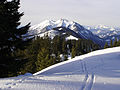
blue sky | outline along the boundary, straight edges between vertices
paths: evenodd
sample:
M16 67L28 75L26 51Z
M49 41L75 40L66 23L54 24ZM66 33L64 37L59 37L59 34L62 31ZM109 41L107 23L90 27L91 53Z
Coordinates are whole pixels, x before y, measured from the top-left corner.
M81 24L86 25L94 25L101 24L111 26L120 26L120 7L120 0L21 0L21 6L20 11L23 11L25 15L21 18L22 24L27 24L25 23L31 22L32 25L37 24L47 19L51 19L55 20L63 18L70 20L75 21Z

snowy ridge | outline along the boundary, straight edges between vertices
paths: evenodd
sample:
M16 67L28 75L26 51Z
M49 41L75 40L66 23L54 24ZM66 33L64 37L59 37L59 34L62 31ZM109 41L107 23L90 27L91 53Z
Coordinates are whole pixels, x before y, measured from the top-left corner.
M46 20L39 24L35 25L30 28L30 30L38 30L39 31L47 27L48 30L50 30L56 27L62 27L60 26L64 27L68 28L67 27L72 25L75 24L73 21L69 21L65 19L61 19L56 21L50 20ZM71 28L73 29L72 26Z
M66 34L66 38L70 36L72 36L78 38L87 39L91 40L96 43L102 46L104 45L104 41L102 39L95 35L90 31L86 29L81 25L75 22L66 20L67 19L61 19L56 21L50 20L46 20L41 23L37 25L32 26L28 32L28 34L26 35L30 36L31 36L31 35L36 37L37 36L43 37L44 36L47 34L50 38L53 38L57 35L63 35L65 36Z
M104 39L105 41L110 42L110 40L114 40L115 38L115 37L119 39L120 38L119 34L120 36L120 28L118 27L111 27L103 25L99 24L101 25L93 26L83 26L92 32L94 34L99 36L99 37Z
M109 48L104 50L99 50L91 52L90 53L79 56L76 57L68 61L65 61L54 65L42 70L41 71L34 74L32 75L38 75L46 71L54 68L58 66L72 62L78 60L82 60L86 58L88 58L92 56L95 56L105 54L117 52L120 52L120 47L118 48L119 47L115 47L113 51L113 48Z

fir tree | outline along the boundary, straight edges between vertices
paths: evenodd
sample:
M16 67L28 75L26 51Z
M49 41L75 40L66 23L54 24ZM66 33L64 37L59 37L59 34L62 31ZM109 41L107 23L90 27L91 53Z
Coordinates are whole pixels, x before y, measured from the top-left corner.
M104 46L104 48L109 48L107 41Z
M72 51L71 54L73 59L76 55L76 49L73 45Z
M110 47L113 47L113 43L112 38L110 42Z
M53 64L54 64L54 58L49 56L49 51L47 49L43 48L42 48L40 52L38 53L37 60L35 64L36 64L36 68L38 72L39 71Z
M63 40L62 45L62 52L63 54L67 54L68 53L67 50L67 45L65 40Z
M120 40L118 40L117 45L118 46L120 46Z
M113 46L116 47L117 45L117 39L116 37L113 43Z
M61 61L60 52L58 50L58 53L56 57L56 62L54 63L60 63Z
M30 26L29 25L31 24L28 24L22 27L20 27L20 23L21 25L20 21L21 17L25 14L19 12L18 9L20 8L19 4L20 6L20 0L15 0L9 1L5 0L1 0L0 3L0 65L2 64L7 65L7 66L9 69L8 65L9 65L13 62L10 60L14 60L11 54L16 50L19 49L23 49L24 46L23 45L25 42L22 37L23 34L26 34Z

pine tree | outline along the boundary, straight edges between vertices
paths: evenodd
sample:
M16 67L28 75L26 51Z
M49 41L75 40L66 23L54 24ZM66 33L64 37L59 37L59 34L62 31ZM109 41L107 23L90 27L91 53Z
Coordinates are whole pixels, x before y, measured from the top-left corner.
M1 34L0 32L0 39L1 37L0 42L1 43L0 46L1 44L0 48L3 49L7 49L7 51L12 51L17 48L21 48L19 47L23 44L20 44L23 42L22 35L27 33L27 31L29 28L29 24L23 27L19 28L18 28L20 24L19 19L20 21L21 16L23 16L23 13L18 12L20 1L18 0L12 0L11 2L6 0L5 0L3 4L1 5L0 6L2 6L2 8L0 8L0 28L1 26L0 30Z
M68 60L68 56L66 55L64 55L64 61Z
M67 54L68 53L66 41L64 40L63 39L62 46L62 52L63 54Z
M35 64L36 64L36 68L38 72L39 71L53 64L54 64L54 59L55 61L54 57L53 57L49 55L49 51L45 48L42 48L40 52L38 53L37 60Z
M120 40L118 40L117 45L118 46L120 46Z
M11 57L11 52L12 54L15 50L19 49L23 49L23 45L25 42L22 37L23 34L26 34L30 26L30 24L28 24L22 27L20 27L20 23L21 25L20 21L21 17L25 14L19 12L18 9L20 8L19 4L20 6L20 0L15 0L9 1L5 0L1 0L0 3L0 67L1 65L1 64L8 65L6 66L10 65L11 61L9 60L14 60L12 56Z
M58 53L56 57L56 62L54 63L60 63L61 61L60 52L58 50Z
M2 2L2 5L1 4L2 8L0 8L0 39L1 37L0 42L1 53L3 51L4 51L3 54L5 53L6 55L6 53L9 54L15 50L15 49L20 48L21 48L22 45L24 41L23 42L22 35L27 33L27 31L29 28L29 24L23 27L21 27L19 28L20 23L19 21L21 17L22 15L23 17L23 13L18 12L20 1L21 0L15 0L9 1L5 0L3 4Z
M76 49L73 45L72 51L71 54L73 59L76 55Z
M107 41L104 46L104 48L109 48Z
M113 46L116 47L117 45L117 39L116 37L113 43Z
M110 42L110 47L113 47L113 43L112 38Z

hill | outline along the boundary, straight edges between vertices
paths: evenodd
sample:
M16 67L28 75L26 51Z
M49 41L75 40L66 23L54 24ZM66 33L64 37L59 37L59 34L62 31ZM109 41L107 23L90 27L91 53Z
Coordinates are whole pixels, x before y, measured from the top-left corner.
M0 79L0 89L9 90L7 89L16 90L34 90L32 89L39 90L120 90L120 51L120 47L114 47L116 48L112 48L101 50L96 51L80 56L76 57L72 59L55 65L49 67L41 71L29 76L20 76L12 78L8 78Z

